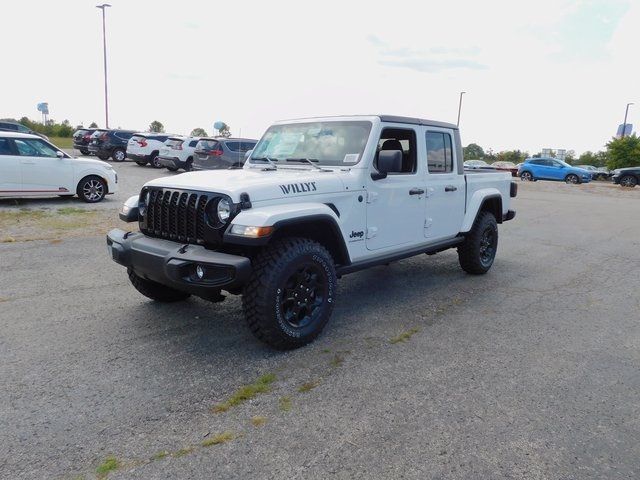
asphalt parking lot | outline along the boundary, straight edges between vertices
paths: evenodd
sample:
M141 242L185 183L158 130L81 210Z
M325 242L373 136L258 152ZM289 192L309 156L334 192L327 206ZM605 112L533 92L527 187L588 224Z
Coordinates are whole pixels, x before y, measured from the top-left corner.
M108 477L149 479L218 478L612 479L640 477L640 280L640 188L629 192L607 185L569 185L538 182L520 185L516 219L501 226L498 256L491 272L481 277L468 276L459 268L455 251L410 259L344 277L339 283L338 304L324 334L312 345L289 353L274 352L253 338L243 320L238 296L216 305L195 298L180 304L154 305L129 286L125 271L108 258L103 235L44 241L0 243L0 467L3 478L93 478L109 456L117 466ZM115 209L146 180L165 173L127 163L117 165L123 190L96 208ZM265 374L274 380L253 398L216 414L213 408ZM60 199L19 201L25 208L49 208L77 200ZM16 208L13 203L1 202L0 209Z

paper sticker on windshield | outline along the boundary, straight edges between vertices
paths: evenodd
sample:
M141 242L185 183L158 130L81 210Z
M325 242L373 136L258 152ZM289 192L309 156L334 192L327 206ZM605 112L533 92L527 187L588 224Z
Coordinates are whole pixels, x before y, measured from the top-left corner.
M359 156L359 154L345 154L343 161L343 163L350 163L354 164L358 162Z

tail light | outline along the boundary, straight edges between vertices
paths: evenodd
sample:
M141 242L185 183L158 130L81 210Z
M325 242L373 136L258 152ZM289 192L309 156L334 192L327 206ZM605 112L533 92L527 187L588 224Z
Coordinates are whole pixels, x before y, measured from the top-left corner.
M108 133L107 132L103 133L100 137L100 139L104 141L105 139L106 141L108 137Z
M177 150L181 150L183 149L182 147L182 143L180 143L175 145L174 144L173 149Z
M207 153L210 155L217 156L221 156L223 155L223 151L221 150L212 150Z
M146 139L142 138L144 139L138 140L138 142L140 147L145 147L147 146L147 142Z
M83 140L87 140L86 141L90 140L91 134L86 134L83 136Z

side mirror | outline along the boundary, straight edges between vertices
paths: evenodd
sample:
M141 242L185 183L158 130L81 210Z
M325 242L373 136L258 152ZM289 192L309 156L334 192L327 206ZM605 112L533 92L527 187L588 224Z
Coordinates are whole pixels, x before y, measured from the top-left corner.
M253 151L253 149L252 149L245 152L244 157L245 161L250 157Z
M396 173L402 171L402 152L399 150L381 150L378 154L377 168L378 172L372 172L371 177L374 181L386 178L389 173Z
M60 151L57 151L56 153L56 157L59 159L61 159L65 157L64 153Z

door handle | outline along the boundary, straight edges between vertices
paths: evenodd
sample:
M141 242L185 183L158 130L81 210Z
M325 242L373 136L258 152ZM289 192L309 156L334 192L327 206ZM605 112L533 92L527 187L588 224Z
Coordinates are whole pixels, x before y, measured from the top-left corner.
M421 195L425 193L425 191L424 189L416 188L412 188L409 192L410 195Z
M456 187L452 185L449 185L445 186L445 192L450 192L457 191L457 187Z

